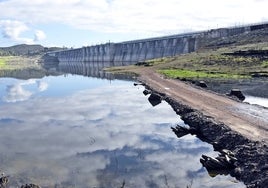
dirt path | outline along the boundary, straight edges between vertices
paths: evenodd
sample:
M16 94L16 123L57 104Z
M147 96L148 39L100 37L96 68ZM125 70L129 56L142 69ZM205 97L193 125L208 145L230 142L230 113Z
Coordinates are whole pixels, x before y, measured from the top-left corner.
M224 96L201 89L193 87L189 84L177 80L169 79L165 79L163 76L156 73L152 69L148 68L138 69L138 73L140 74L139 80L150 86L153 89L159 92L164 93L169 96L181 103L190 106L195 109L203 113L204 115L213 117L217 121L221 122L228 126L233 130L238 132L252 140L259 141L263 141L268 143L268 109L235 101Z

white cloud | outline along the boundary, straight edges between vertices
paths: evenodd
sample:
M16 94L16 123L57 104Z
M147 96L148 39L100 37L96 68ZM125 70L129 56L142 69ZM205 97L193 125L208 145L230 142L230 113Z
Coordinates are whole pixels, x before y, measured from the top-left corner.
M7 14L11 20L19 18L23 21L36 24L39 23L63 23L75 27L100 32L123 33L134 33L161 34L182 32L186 30L201 30L205 29L238 24L268 20L268 16L264 16L263 13L268 5L268 1L254 0L236 0L238 1L228 0L224 1L220 0L205 0L201 1L191 0L168 0L164 1L160 0L115 0L111 1L105 0L89 0L85 1L71 0L67 1L59 0L60 1L48 0L31 1L23 0L9 0L1 3L0 13L0 17L6 17Z
M110 40L114 42L167 35L179 33L212 29L219 27L226 27L250 23L268 21L268 16L263 14L268 6L268 1L256 0L205 0L201 1L191 0L135 0L89 0L85 1L73 0L64 1L44 0L33 1L21 0L9 0L0 3L0 18L7 20L17 20L23 23L29 28L32 35L25 38L21 37L11 41L18 43L41 43L47 46L56 46L63 45L79 47L86 43L92 44ZM50 33L49 37L44 36L44 32ZM0 38L1 43L8 42L3 39ZM68 32L62 29L72 28ZM42 28L43 32L34 32Z
M5 38L18 38L21 33L28 30L29 28L22 22L18 21L4 20L0 20L0 26L2 29L2 33Z
M34 41L40 41L46 39L46 35L43 31L39 30L36 30L35 33Z
M40 30L36 30L35 33L34 39L20 36L24 33L24 32L33 30L27 26L24 22L16 20L0 20L0 31L2 32L2 36L5 38L9 39L12 41L20 43L33 44L33 43L38 41L43 40L47 37L46 36L44 32Z
M22 22L21 21L5 20L0 20L0 28L2 32L3 37L11 40L25 43L30 44L28 43L33 43L32 39L28 38L25 38L20 36L21 34L22 33L29 30L28 26Z

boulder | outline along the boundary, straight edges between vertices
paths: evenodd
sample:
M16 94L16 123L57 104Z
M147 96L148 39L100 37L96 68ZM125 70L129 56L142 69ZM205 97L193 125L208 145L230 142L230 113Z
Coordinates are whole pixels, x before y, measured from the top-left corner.
M268 74L266 73L253 73L251 76L254 78L259 78L268 77Z
M38 185L32 184L25 184L27 185L22 185L21 188L42 188Z
M6 187L6 186L9 181L8 176L2 176L0 179L0 187Z
M202 155L202 157L200 159L201 164L206 168L210 176L214 177L215 176L219 174L225 174L225 175L229 174L231 170L233 170L236 166L235 167L235 163L237 160L234 155L230 150L224 149L220 151L218 152L220 152L219 156L215 157L211 157L204 155Z
M245 100L245 97L241 91L242 90L236 89L232 89L229 94L226 95L230 96L234 96L238 98L238 99L242 101Z
M197 85L203 88L207 88L208 87L206 83L203 81L199 81Z
M198 134L197 130L194 128L189 127L191 128L189 128L178 125L174 128L172 126L171 128L174 133L175 133L178 138L182 137L188 134L190 134L195 135L193 134Z
M146 97L148 94L151 94L151 91L146 89L143 91L143 93Z
M155 106L161 103L162 97L159 95L155 93L153 93L149 96L148 101L152 104L150 105Z
M144 86L144 84L142 83L135 83L132 85L136 86L140 86L138 85Z

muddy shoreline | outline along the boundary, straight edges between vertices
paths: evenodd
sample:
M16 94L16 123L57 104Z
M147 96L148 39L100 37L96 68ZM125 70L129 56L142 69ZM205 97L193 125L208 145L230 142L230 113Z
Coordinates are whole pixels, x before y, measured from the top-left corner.
M231 90L235 88L241 90L243 94L247 95L256 96L254 97L268 98L268 79L266 78L250 78L252 79L234 80L215 80L211 79L209 80L205 80L206 84L207 82L208 87L207 89L221 94L225 94L230 92Z
M237 132L232 130L226 125L220 122L217 122L214 118L205 115L201 112L196 110L189 106L183 104L179 101L177 101L171 97L167 96L165 93L161 93L157 91L152 88L147 84L141 80L140 81L144 84L147 89L160 96L164 100L171 105L171 106L176 113L181 116L181 119L188 125L198 131L198 137L202 140L208 143L213 145L216 152L222 149L226 149L230 150L234 154L237 159L235 163L235 168L229 171L230 175L234 177L238 180L244 182L245 185L250 188L265 188L268 184L268 147L265 142L253 141L249 139Z

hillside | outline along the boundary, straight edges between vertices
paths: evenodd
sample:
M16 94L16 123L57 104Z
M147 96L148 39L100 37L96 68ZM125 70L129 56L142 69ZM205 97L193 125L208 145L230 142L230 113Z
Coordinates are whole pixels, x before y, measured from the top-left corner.
M0 47L0 77L5 77L5 76L18 78L22 78L26 79L32 75L33 77L37 77L44 74L45 71L39 62L40 62L41 57L43 56L45 52L61 50L64 48L54 47L44 47L40 45L32 45L20 44L22 45L17 45L9 47Z
M21 45L17 45L9 47L0 47L0 56L15 56L22 55L26 56L37 55L42 55L44 52L53 51L65 49L66 48L52 47L45 47L41 45L35 45L19 44Z

